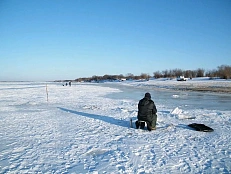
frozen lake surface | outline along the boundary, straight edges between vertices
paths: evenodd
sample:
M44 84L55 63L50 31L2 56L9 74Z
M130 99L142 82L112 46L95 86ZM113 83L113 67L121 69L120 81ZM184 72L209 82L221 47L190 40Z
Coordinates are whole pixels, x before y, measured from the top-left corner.
M200 92L188 91L181 91L161 89L151 89L145 86L141 87L131 86L129 87L121 85L115 84L104 84L101 86L105 86L114 87L119 89L123 92L118 93L114 93L107 95L109 97L115 99L128 99L135 100L139 101L143 97L146 92L150 92L152 96L152 98L156 104L162 104L170 107L171 108L179 107L185 110L190 109L200 109L221 110L231 110L231 94L223 93Z
M173 90L179 83L172 81L162 82L150 81L144 82L106 83L102 84L74 83L71 87L62 85L62 83L47 83L48 95L48 102L46 92L46 83L18 82L0 82L0 173L12 174L17 173L52 173L56 174L65 173L78 174L82 173L97 174L109 174L113 173L124 174L183 173L194 173L227 174L231 173L231 140L230 136L231 124L230 94L206 93ZM138 102L147 91L151 93L158 109L157 130L152 131L130 128L129 119L136 120ZM196 87L208 85L214 87L230 88L230 82L206 81L194 81L183 84ZM192 123L201 123L213 128L215 132L198 132L187 126Z

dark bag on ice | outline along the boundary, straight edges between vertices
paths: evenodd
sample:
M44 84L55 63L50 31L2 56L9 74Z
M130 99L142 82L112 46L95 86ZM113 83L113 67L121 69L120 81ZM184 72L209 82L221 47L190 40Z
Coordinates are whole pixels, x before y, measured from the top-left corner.
M203 124L193 123L194 124L189 124L188 126L195 129L197 131L210 132L215 131L213 129Z

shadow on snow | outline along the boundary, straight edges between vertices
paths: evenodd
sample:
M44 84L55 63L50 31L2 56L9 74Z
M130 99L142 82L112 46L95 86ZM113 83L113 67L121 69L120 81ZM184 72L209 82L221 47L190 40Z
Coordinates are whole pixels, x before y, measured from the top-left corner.
M57 108L59 109L66 112L71 113L82 116L90 118L96 119L112 124L119 126L120 126L124 127L129 128L129 121L122 120L116 119L112 117L100 115L87 113L83 112L76 111L60 107Z
M66 112L90 118L96 119L112 124L119 126L128 128L130 127L130 123L129 121L116 119L112 117L106 116L101 115L93 114L82 112L77 111L64 108L60 107L56 107L59 109ZM184 129L193 130L192 128L188 127L188 125L180 124L174 126L180 128ZM170 125L166 125L161 127L158 126L158 122L157 124L157 129L162 129L160 128L164 129L168 128L171 124ZM134 118L133 119L134 121Z

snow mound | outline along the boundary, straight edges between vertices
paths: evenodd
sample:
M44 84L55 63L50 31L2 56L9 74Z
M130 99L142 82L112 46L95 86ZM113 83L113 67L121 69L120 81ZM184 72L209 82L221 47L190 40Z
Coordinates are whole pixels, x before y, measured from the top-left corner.
M174 115L178 115L182 113L182 109L180 109L177 107L171 111L171 114Z
M178 107L177 107L170 112L171 114L171 115L175 116L179 119L194 119L197 117L193 116L187 115L189 114Z

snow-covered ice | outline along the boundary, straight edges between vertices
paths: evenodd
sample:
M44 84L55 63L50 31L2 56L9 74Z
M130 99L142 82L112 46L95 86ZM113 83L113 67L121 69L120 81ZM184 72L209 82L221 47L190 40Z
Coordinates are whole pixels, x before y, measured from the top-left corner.
M154 173L231 173L231 140L230 136L231 126L231 95L227 93L212 93L172 90L180 84L176 81L163 81L151 80L147 82L118 82L93 84L75 83L70 87L57 83L48 83L48 103L46 97L46 83L14 82L0 82L0 173L100 173L133 173L137 174ZM150 92L158 110L157 130L151 131L130 128L130 119L136 120L138 100L142 98L145 92ZM195 87L199 85L216 86L231 87L231 81L215 81L197 80L183 84ZM213 128L215 132L197 132L186 125L192 123L202 123Z

